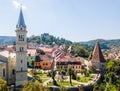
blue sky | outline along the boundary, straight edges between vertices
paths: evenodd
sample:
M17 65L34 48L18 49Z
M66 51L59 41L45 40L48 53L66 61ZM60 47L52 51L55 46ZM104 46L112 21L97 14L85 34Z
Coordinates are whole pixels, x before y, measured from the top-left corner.
M23 12L28 32L28 36L35 35L39 35L43 33L48 33L57 37L62 37L69 40L74 41L86 41L100 38L105 39L120 39L120 0L0 0L0 35L4 35L15 36L15 28L18 20L19 12L19 8L16 6L19 6L19 2L23 4Z

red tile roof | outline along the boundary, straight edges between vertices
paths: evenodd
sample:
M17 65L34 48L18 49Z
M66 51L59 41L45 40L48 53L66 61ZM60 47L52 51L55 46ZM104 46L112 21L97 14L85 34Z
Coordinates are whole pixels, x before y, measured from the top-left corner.
M15 52L14 49L14 47L12 46L8 46L4 49L10 52Z
M40 47L39 49L43 50L45 53L52 53L53 52L53 48L52 48Z
M80 63L84 64L84 58L80 57L75 57L65 56L56 61L59 62L82 62Z
M29 55L30 53L31 56L35 56L36 52L36 49L27 49L27 54Z

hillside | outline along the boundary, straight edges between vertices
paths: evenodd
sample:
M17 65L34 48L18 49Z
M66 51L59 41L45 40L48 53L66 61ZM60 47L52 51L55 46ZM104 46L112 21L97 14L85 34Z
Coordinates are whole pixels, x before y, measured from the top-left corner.
M89 49L93 49L94 45L95 45L96 41L99 41L101 49L107 49L116 48L120 48L120 39L107 40L101 39L95 39L97 40L93 40L85 42L79 42L79 44L89 48Z
M27 38L28 42L32 42L40 44L40 43L45 44L51 45L51 44L55 43L59 45L64 44L71 45L72 43L72 42L63 38L55 37L52 35L47 34L49 33L44 33L39 36L32 36ZM120 39L107 40L101 39L96 39L98 40L93 40L85 42L79 42L79 44L85 46L85 48L87 48L89 50L93 50L94 46L95 46L95 42L98 41L100 42L100 45L102 49L106 49L115 48L115 47L120 48ZM13 43L15 40L16 39L15 36L0 36L0 45L8 45L13 44Z
M16 37L12 36L0 36L0 45L8 45L13 44L13 43L16 39Z
M39 36L32 36L28 38L28 42L32 42L40 44L42 43L43 44L51 45L55 43L55 44L60 45L65 44L69 45L73 43L72 42L63 38L56 37L52 35L49 35L48 33L44 33Z
M41 44L41 43L44 44L51 45L55 43L55 44L60 45L65 44L69 45L73 43L72 42L63 38L55 37L52 35L47 34L49 33L44 33L39 36L32 36L27 38L27 42L29 43L30 42ZM15 43L16 37L14 36L0 36L0 45L8 45L13 44L14 41Z

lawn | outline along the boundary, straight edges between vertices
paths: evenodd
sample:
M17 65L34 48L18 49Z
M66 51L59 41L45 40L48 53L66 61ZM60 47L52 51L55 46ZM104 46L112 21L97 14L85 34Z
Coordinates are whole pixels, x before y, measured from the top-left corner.
M69 81L66 81L62 82L58 82L56 83L60 86L71 86ZM78 84L79 83L72 82L72 86L74 86ZM54 86L52 82L47 85L49 86Z
M37 76L47 76L47 74L45 73L38 73Z
M89 77L84 76L80 76L80 79L78 81L82 82L86 82L90 81L93 77L91 74Z
M44 78L44 80L42 77L41 81L42 79L42 83L48 80L48 78Z

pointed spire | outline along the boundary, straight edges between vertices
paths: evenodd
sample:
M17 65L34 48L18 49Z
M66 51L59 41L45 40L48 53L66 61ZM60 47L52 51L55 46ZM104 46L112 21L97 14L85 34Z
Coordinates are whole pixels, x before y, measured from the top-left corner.
M18 22L16 26L17 27L22 27L26 28L26 27L23 15L22 10L22 5L21 5L19 17Z
M100 47L99 42L97 41L93 52L91 61L94 62L106 62L103 55L101 50Z

